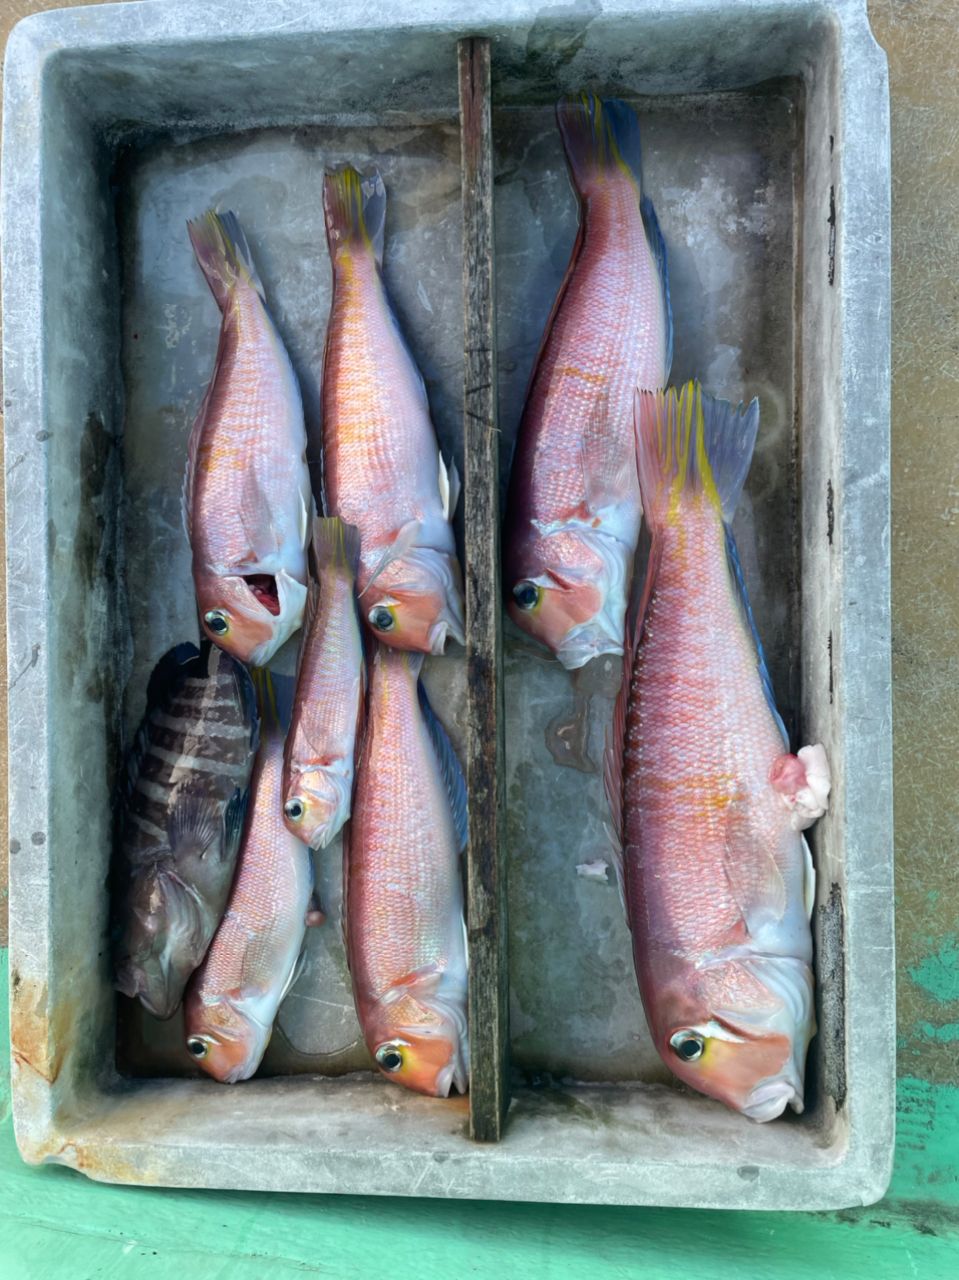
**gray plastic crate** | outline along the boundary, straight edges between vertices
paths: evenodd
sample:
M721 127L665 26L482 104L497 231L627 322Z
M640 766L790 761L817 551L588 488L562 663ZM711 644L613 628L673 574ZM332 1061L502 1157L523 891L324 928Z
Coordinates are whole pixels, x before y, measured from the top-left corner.
M889 165L886 67L859 0L677 0L668 6L635 0L552 6L478 0L466 21L452 3L302 5L293 0L196 4L175 1L42 14L18 26L7 50L3 145L3 288L9 646L12 1045L16 1137L26 1160L66 1163L102 1180L150 1184L613 1203L818 1209L873 1201L884 1192L891 1168L894 1106L893 918L889 650ZM601 855L602 786L594 770L615 670L578 689L505 628L506 834L511 948L497 953L511 996L512 1098L501 1142L470 1141L467 1102L420 1099L373 1077L355 1026L334 923L313 933L309 968L285 1008L264 1077L231 1089L194 1076L177 1049L177 1032L119 1007L110 983L106 939L111 787L153 660L195 626L177 505L184 441L213 359L217 316L191 263L182 220L214 201L242 213L302 381L313 429L328 284L319 195L322 164L351 157L383 166L392 192L386 275L427 382L441 440L463 458L457 39L469 34L492 39L499 393L504 475L529 370L574 231L575 212L550 111L556 95L585 88L635 99L644 128L647 176L671 248L677 332L675 379L700 374L711 391L761 395L761 447L737 530L778 693L794 739L824 741L835 771L832 811L812 832L819 884L814 918L820 1030L811 1047L805 1115L758 1127L671 1082L647 1040L615 889L575 877L575 864ZM427 673L460 746L469 736L463 661L442 660ZM474 1055L490 1055L506 1025L473 1027ZM329 904L339 892L335 858L319 870ZM554 765L571 741L578 769Z

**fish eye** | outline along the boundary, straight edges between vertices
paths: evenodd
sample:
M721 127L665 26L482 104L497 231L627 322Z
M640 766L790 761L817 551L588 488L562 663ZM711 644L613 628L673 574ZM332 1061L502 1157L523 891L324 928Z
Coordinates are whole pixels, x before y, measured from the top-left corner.
M403 1056L401 1047L395 1044L389 1043L380 1046L375 1053L376 1062L385 1072L392 1073L398 1071L403 1064Z
M533 610L540 601L541 589L534 583L528 580L519 582L513 589L512 594L516 603L521 610L528 611Z
M387 606L379 605L371 609L368 616L370 623L375 630L386 632L391 631L394 627L395 623L395 619L392 611Z
M209 1046L202 1038L196 1037L191 1037L186 1041L186 1046L190 1054L197 1059L201 1059L206 1056L209 1050Z
M294 796L284 804L284 812L287 818L294 822L300 822L305 814L305 806L302 800L298 797Z
M223 636L227 634L229 630L229 618L225 611L221 610L211 610L204 614L204 622L211 632L218 636Z
M678 1057L684 1061L691 1062L698 1060L702 1055L705 1049L705 1041L704 1037L695 1032L688 1030L682 1030L673 1034L670 1039L670 1045Z

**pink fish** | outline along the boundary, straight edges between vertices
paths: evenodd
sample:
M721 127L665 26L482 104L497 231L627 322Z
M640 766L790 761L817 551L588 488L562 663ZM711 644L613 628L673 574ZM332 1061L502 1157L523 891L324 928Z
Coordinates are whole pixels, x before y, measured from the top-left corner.
M315 520L312 548L310 587L292 718L286 742L283 779L284 816L288 830L316 850L328 845L349 816L354 774L354 759L363 709L365 686L365 659L354 590L359 544L358 531L335 518Z
M814 870L802 830L825 811L830 783L824 749L818 745L790 755L748 603L730 525L751 460L758 426L758 403L735 410L688 383L682 390L637 397L637 461L644 508L652 538L641 617L607 753L607 791L622 850L621 882L632 935L635 966L652 1038L665 1063L687 1084L760 1122L803 1107L803 1071L808 1044L815 1031L810 916L814 894Z
M211 211L188 226L195 254L223 316L214 373L191 433L184 491L184 519L192 550L194 583L203 630L217 645L242 660L262 667L300 625L306 596L306 546L312 510L312 496L305 457L306 439L300 391L291 363L266 306L264 291L236 215Z
M466 795L461 770L445 733L429 707L418 681L422 657L379 647L373 663L366 730L358 770L351 823L344 844L345 921L347 951L357 1013L369 1049L383 1075L415 1091L445 1098L453 1085L464 1094L468 1088L469 1050L466 1019L467 963L460 857L466 842Z
M324 176L324 207L334 283L333 300L327 333L322 390L325 499L329 512L360 530L361 550L358 585L364 619L383 643L396 648L441 654L448 636L464 642L461 576L450 519L459 492L455 468L448 469L439 451L423 383L391 309L382 277L386 193L379 173L363 178L351 166Z
M306 927L323 919L312 906L313 878L310 850L287 831L282 819L283 739L274 728L264 734L253 775L248 813L235 879L225 912L202 965L191 981L185 1000L187 1051L203 1070L221 1082L230 1083L249 1078L257 1070L269 1042L278 1008L295 979Z
M518 626L548 647L568 669L580 667L599 654L622 654L626 601L641 518L632 421L634 392L638 388L657 389L665 384L671 359L671 320L664 244L651 201L643 195L639 127L633 110L622 102L586 96L558 104L557 115L571 175L580 203L580 225L571 260L551 314L520 425L511 476L504 541L507 609Z

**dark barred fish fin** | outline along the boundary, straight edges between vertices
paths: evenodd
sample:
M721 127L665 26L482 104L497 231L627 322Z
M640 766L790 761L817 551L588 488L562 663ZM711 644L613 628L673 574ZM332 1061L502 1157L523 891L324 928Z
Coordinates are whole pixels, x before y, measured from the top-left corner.
M121 807L126 805L142 771L143 760L149 747L150 737L149 714L155 708L168 704L187 676L193 673L190 668L200 658L200 651L191 643L186 642L169 649L157 662L148 680L145 711L128 752L117 790L116 801Z
M250 789L248 787L235 790L224 811L223 821L222 861L233 862L238 854L248 808Z
M148 711L155 707L169 702L185 678L197 674L191 668L201 656L201 651L193 643L185 642L173 647L162 656L155 666L148 681L146 698Z
M436 753L449 800L460 852L465 849L468 839L468 812L466 783L461 766L445 729L431 707L424 687L421 680L418 685L419 701Z
M674 328L670 292L667 252L665 242L653 203L648 196L643 196L640 207L649 246L656 265L661 285L665 324L665 355L664 382L668 380L673 358Z
M173 794L173 802L167 821L167 835L173 860L186 856L203 855L221 835L221 805L216 797L189 784L177 786Z
M382 266L387 197L382 178L377 171L362 176L351 164L341 169L325 173L323 183L323 202L328 242L331 257L335 262L344 248L373 254L378 265Z
M235 697L245 724L249 726L250 733L249 744L251 761L259 745L260 717L256 689L249 669L243 664L207 641L210 646L211 653L219 664L227 663L233 679Z
M244 282L250 284L265 302L264 291L243 230L235 213L231 212L218 213L211 209L200 217L187 223L188 231L197 261L221 310L225 308L232 292L238 283Z
M730 575L743 617L744 624L750 633L755 647L757 668L768 707L782 736L783 742L787 750L789 745L786 729L776 704L774 691L763 648L751 606L736 543L731 527L726 523L725 530L726 554Z

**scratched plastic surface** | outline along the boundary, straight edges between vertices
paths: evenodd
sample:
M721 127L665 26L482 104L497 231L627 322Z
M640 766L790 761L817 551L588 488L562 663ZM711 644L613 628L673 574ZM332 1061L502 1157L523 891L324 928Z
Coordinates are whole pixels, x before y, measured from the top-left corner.
M180 497L188 433L210 376L216 349L220 315L192 257L184 223L210 206L236 211L248 235L271 307L302 384L315 484L319 485L319 384L331 286L320 196L325 165L379 166L389 194L385 262L386 281L405 333L424 377L441 446L462 470L460 418L462 400L461 241L459 138L456 124L441 122L406 127L278 129L172 144L158 143L136 154L117 174L124 277L122 364L125 394L125 557L130 628L124 713L127 741L142 713L146 681L157 658L173 643L197 637L188 545L181 523ZM284 1004L262 1070L266 1072L309 1071L336 1075L368 1064L353 1009L340 929L341 845L339 840L314 858L318 893L328 918L324 926L308 930L306 967ZM137 1074L189 1074L179 1017L162 1025L121 997L118 1059L122 1067ZM427 662L424 680L456 743L461 742L464 686L462 651ZM295 638L273 664L277 671L293 671Z
M637 101L643 134L646 189L654 200L669 251L675 340L672 381L698 376L708 391L736 401L758 395L762 407L759 443L735 531L781 711L792 734L796 727L799 624L794 359L794 213L798 119L792 87L782 83L743 93ZM601 659L573 679L509 623L505 624L507 794L509 846L511 1025L513 1064L533 1080L544 1075L585 1080L671 1080L649 1041L632 965L629 936L610 866L608 881L577 874L577 865L610 860L601 772L603 745L621 672L620 660ZM504 481L533 360L573 243L578 217L551 108L507 108L493 122L497 143L496 227L500 401Z

